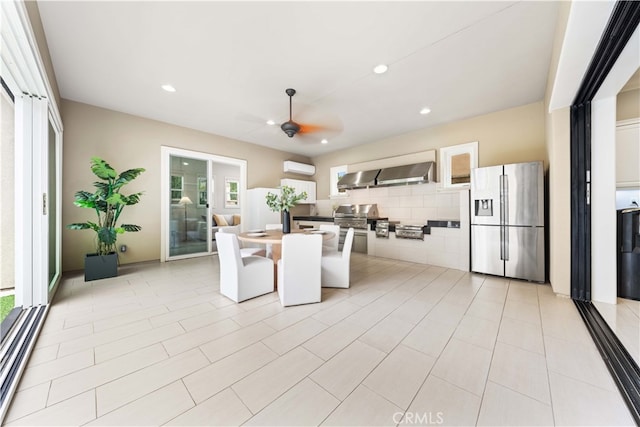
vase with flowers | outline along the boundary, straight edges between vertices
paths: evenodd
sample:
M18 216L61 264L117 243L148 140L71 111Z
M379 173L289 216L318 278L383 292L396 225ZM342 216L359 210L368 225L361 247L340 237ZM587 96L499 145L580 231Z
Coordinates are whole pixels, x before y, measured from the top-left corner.
M304 191L296 195L295 188L285 185L280 188L280 194L276 194L269 192L266 196L266 202L269 208L273 211L282 213L283 229L283 233L290 233L290 209L302 200L306 200L308 194Z

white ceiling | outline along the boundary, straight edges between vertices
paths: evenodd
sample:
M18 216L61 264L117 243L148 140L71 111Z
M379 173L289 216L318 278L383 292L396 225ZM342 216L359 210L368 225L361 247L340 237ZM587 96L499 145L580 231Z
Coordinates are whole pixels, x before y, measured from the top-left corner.
M542 1L522 2L269 2L168 2L158 1L130 2L40 1L39 8L62 98L107 108L312 157L321 154L452 121L543 100L559 3ZM267 118L280 122L288 120L288 86L299 91L293 99L293 119L298 122L333 126L338 130L288 137L276 126L265 125ZM389 64L388 73L375 75L371 69L379 63ZM168 82L178 90L169 94L159 87ZM422 107L430 107L431 114L424 116L418 113ZM319 144L321 137L328 137L330 144Z

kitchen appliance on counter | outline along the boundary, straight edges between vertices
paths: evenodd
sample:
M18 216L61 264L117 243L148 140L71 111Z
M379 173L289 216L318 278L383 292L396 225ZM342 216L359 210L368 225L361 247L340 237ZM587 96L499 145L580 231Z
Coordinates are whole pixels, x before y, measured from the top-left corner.
M341 230L340 233L339 248L341 251L348 228L354 228L354 238L352 250L355 252L367 253L367 225L374 220L379 220L378 208L376 204L356 204L352 205L341 205L335 210L334 217L334 224L340 226Z
M640 208L617 209L617 296L623 298L628 298L640 301Z
M389 236L389 221L385 220L380 220L376 222L375 230L377 239L378 238L388 238Z
M422 225L408 225L400 224L395 226L395 237L398 238L409 239L424 240L424 233Z
M471 271L539 282L545 282L544 192L543 173L543 162L532 162L479 168L472 170L471 179Z

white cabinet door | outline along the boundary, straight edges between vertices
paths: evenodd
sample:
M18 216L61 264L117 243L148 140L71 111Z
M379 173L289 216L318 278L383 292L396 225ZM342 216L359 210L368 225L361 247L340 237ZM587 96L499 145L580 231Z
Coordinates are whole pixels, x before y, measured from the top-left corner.
M306 204L311 204L316 202L316 183L313 181L309 181L289 179L281 179L281 186L285 185L291 187L295 189L296 194L300 193L304 191L307 193L307 199L299 203Z
M617 127L616 138L616 179L618 187L636 187L640 185L640 168L638 162L640 155L640 122L625 121L624 123L620 122Z

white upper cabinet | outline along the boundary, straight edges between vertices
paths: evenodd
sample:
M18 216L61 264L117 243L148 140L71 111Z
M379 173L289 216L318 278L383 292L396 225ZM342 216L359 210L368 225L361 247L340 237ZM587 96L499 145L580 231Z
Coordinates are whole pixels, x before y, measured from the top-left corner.
M616 136L616 179L618 188L632 187L636 187L640 186L640 119L635 119L618 122Z
M281 179L281 186L288 186L294 188L296 194L300 193L304 190L307 194L307 199L300 202L302 204L311 204L316 203L316 181L309 181L290 179Z

